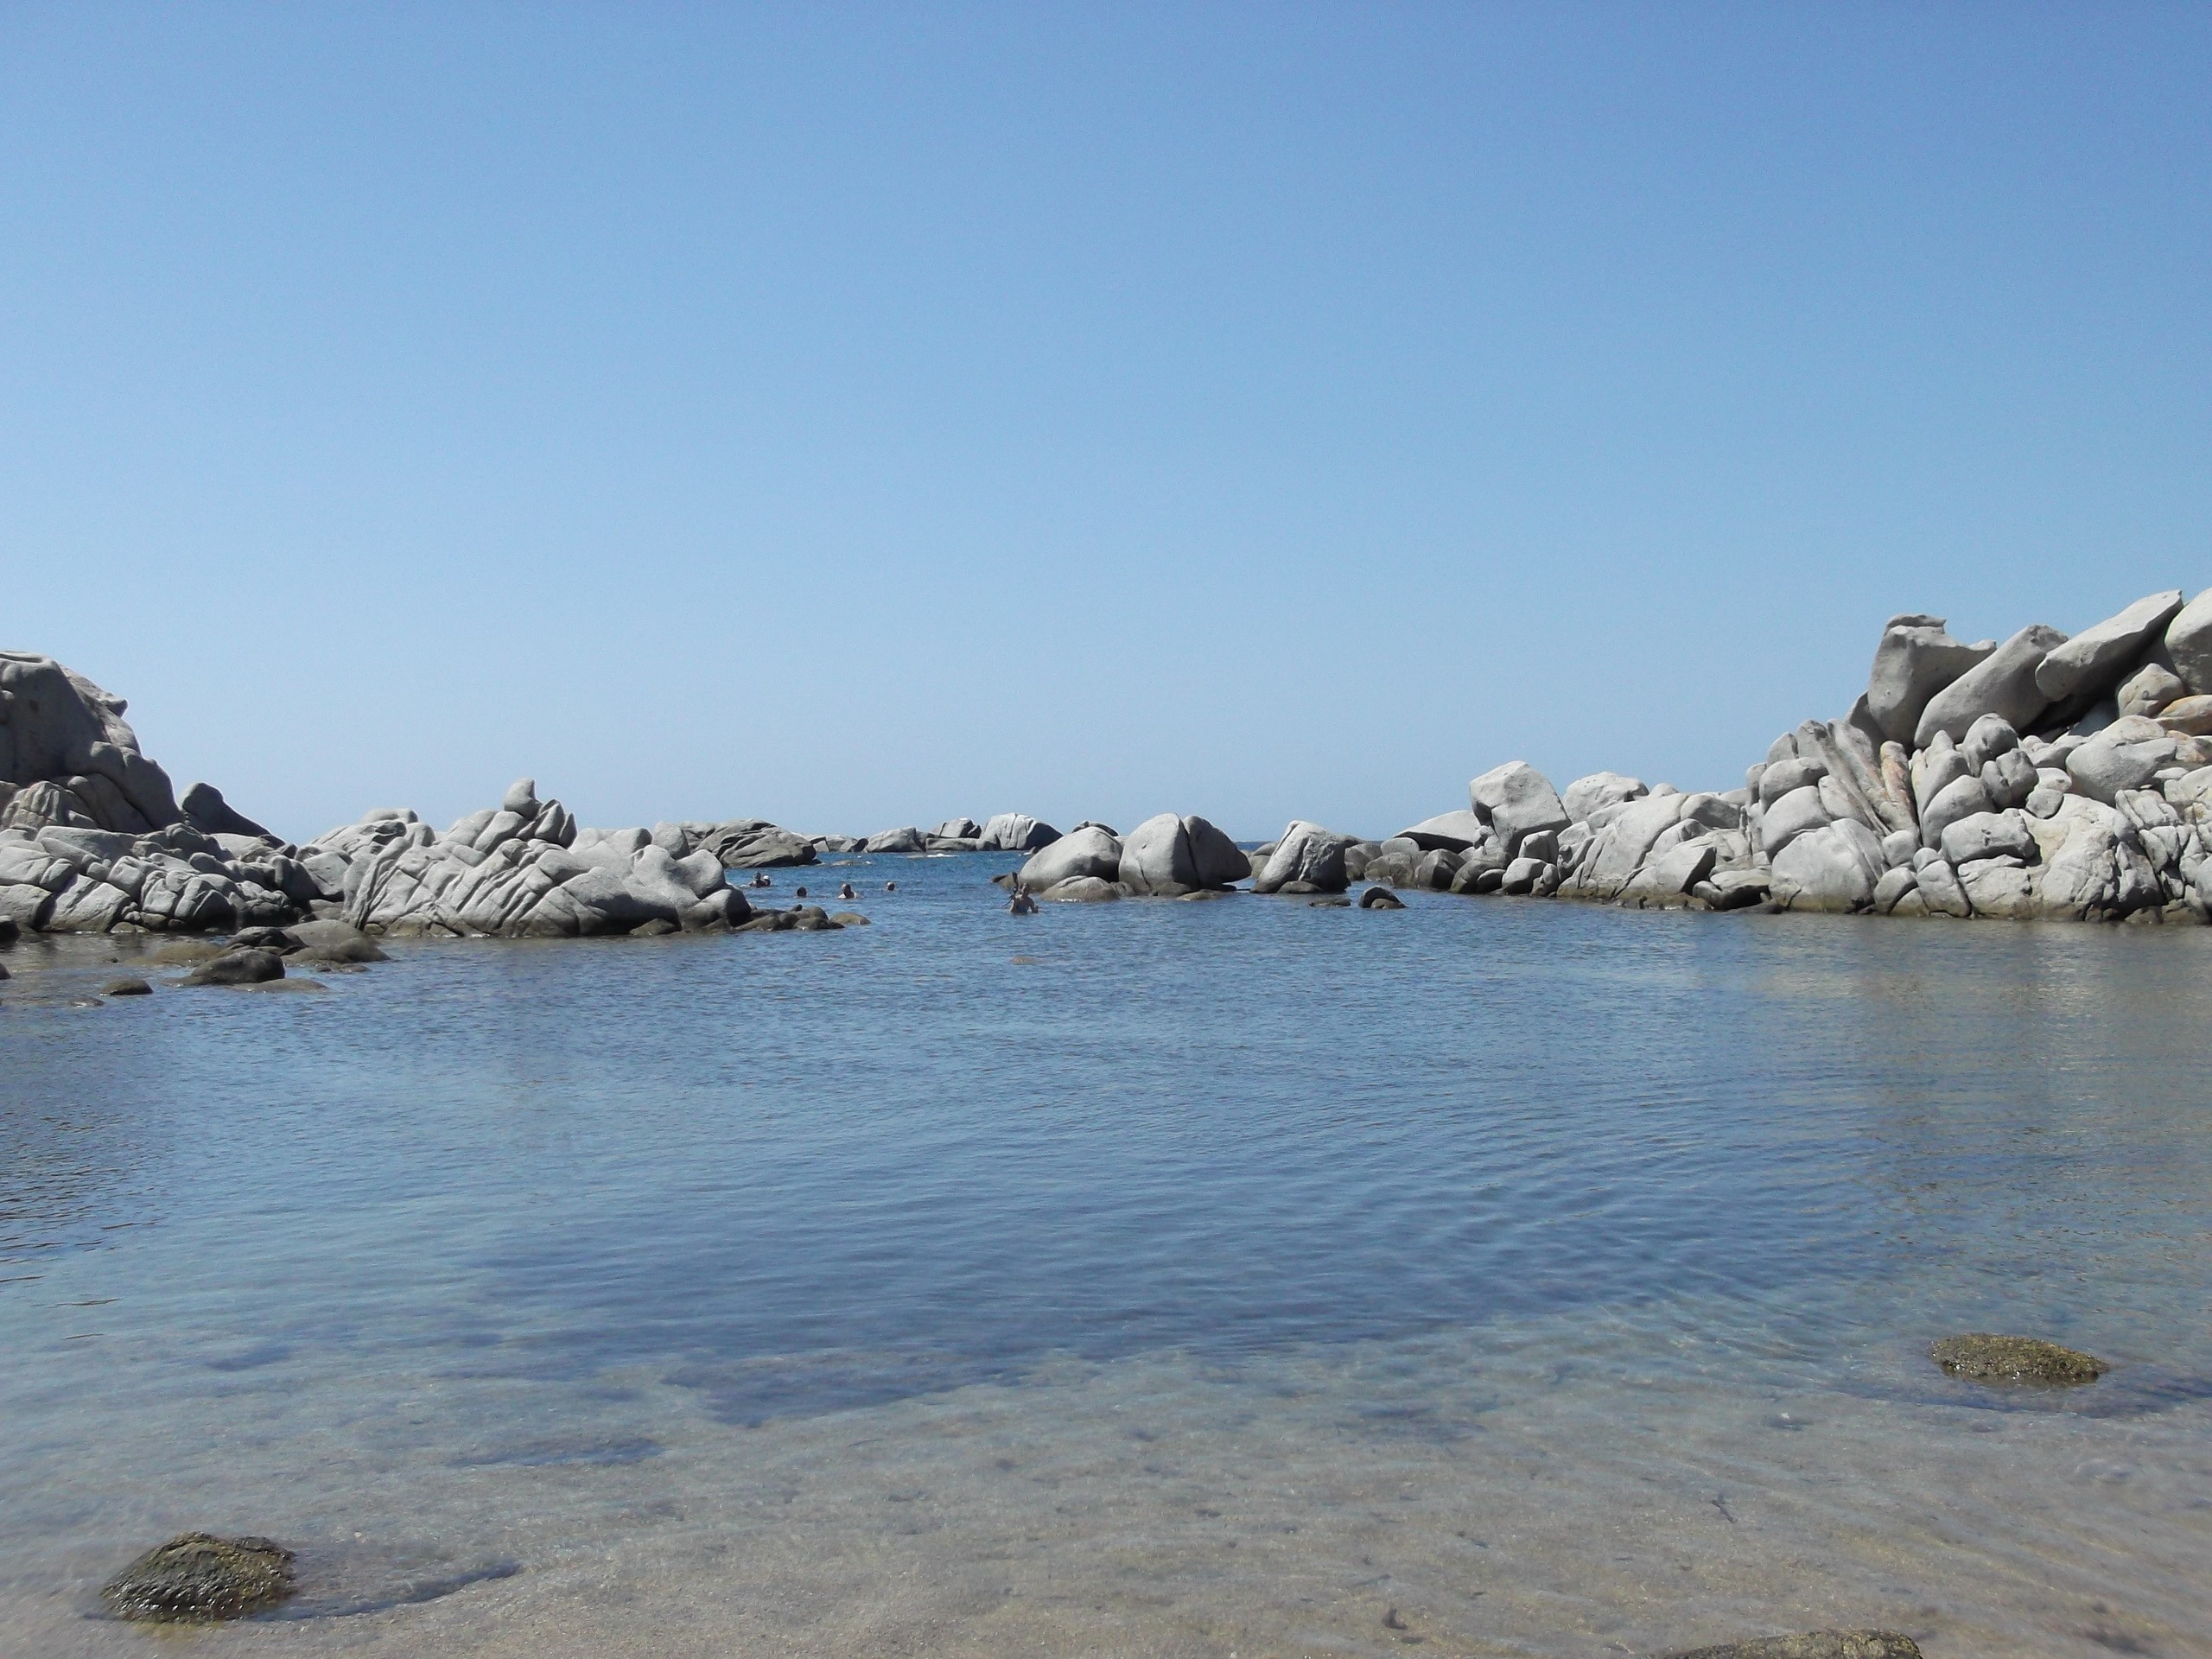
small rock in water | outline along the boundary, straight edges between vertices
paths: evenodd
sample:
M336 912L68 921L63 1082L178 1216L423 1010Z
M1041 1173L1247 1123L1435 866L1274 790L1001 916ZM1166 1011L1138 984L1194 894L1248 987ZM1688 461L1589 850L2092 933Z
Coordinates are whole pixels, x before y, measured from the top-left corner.
M1897 1632L1863 1630L1820 1631L1707 1646L1669 1654L1665 1659L1922 1659L1921 1651L1912 1638Z
M1363 893L1358 901L1359 907L1370 909L1389 910L1402 910L1406 908L1404 902L1386 888L1370 887Z
M866 925L870 925L868 918L858 912L851 911L842 911L830 914L829 920L841 926Z
M1343 894L1325 894L1321 896L1308 898L1307 904L1313 907L1351 907L1351 901Z
M630 929L630 936L647 938L665 936L679 931L677 924L664 918L653 918Z
M296 1589L292 1552L265 1538L248 1536L226 1540L201 1531L182 1535L146 1553L126 1567L102 1588L102 1598L118 1617L134 1620L207 1622L235 1618L283 1600Z
M237 985L255 984L283 978L285 971L283 958L275 952L259 949L226 952L206 963L188 975L185 982L193 985Z
M2091 1355L2037 1338L1978 1333L1939 1339L1930 1346L1930 1357L1949 1375L1985 1382L2078 1385L2095 1382L2109 1367Z
M289 954L302 948L302 940L286 929L272 926L257 926L241 930L232 936L227 948L231 950L257 949L271 950L280 954Z
M101 995L111 997L150 995L152 988L146 980L135 976L124 976L111 980L102 987Z

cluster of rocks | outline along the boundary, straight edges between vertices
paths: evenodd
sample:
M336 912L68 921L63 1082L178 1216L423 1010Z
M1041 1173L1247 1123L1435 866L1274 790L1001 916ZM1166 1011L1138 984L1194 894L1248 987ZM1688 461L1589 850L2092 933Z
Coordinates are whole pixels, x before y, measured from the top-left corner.
M517 782L499 805L470 814L439 834L407 810L383 809L298 846L236 812L210 785L195 784L180 797L124 720L124 702L50 658L0 652L0 931L216 932L294 930L293 942L212 971L268 978L319 921L372 932L554 936L744 927L806 931L836 925L804 910L757 916L725 871L814 863L821 842L756 818L603 831L582 828L558 802L539 802L531 780Z
M966 817L947 821L927 831L912 825L885 830L865 837L826 836L811 838L825 852L882 855L916 855L969 852L1031 852L1058 839L1060 832L1034 818L1018 813L997 814L982 823Z

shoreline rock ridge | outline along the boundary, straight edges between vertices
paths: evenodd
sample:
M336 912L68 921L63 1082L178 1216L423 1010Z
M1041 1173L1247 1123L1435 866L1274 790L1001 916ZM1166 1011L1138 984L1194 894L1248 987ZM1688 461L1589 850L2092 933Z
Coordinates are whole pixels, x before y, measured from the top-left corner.
M1891 619L1878 644L1866 690L1840 720L1809 720L1777 738L1736 789L1693 793L1609 772L1575 779L1561 794L1524 762L1508 763L1472 781L1468 810L1445 813L1346 854L1352 876L1393 886L1594 899L1629 906L1783 909L1957 918L2198 922L2212 919L2212 589L2185 603L2180 589L2151 594L2074 637L2036 623L2001 641L1958 642L1940 617L1909 613Z

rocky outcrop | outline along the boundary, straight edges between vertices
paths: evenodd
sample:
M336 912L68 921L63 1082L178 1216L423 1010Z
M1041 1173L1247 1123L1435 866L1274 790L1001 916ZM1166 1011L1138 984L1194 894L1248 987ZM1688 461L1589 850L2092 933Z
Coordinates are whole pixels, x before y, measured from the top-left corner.
M141 752L136 734L123 719L127 703L49 658L26 652L0 652L0 827L90 829L137 836L183 822L168 776Z
M1777 739L1738 790L1696 795L1610 772L1579 779L1560 792L1522 763L1492 770L1471 785L1471 810L1427 820L1389 842L1356 844L1347 854L1353 875L1400 887L1445 885L1459 893L1570 896L1634 905L1833 911L1910 917L2190 921L2212 917L2212 696L2181 671L2212 672L2212 606L2171 591L2150 595L2072 639L2037 624L2002 644L1961 645L1936 616L1899 615L1885 626L1866 692L1842 721L1808 721Z

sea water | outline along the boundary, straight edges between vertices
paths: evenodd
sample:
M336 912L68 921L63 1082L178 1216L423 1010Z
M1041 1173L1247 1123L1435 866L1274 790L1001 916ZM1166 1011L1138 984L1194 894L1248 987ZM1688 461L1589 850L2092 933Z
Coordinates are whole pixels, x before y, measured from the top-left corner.
M1656 912L1414 893L1401 912L1252 897L1004 910L997 858L964 855L777 872L770 901L854 880L871 925L836 932L549 943L392 942L391 961L308 990L179 989L134 940L24 940L0 959L0 1653L227 1654L1632 1654L1823 1625L1901 1628L1943 1656L2212 1654L2212 931ZM160 1637L101 1618L97 1586L139 1549L191 1528L271 1535L299 1550L302 1593L276 1617ZM1926 1357L1931 1338L1977 1329L2044 1336L2096 1352L2114 1369L2083 1390L1996 1389L1946 1378ZM156 994L101 1001L102 982L136 969Z

